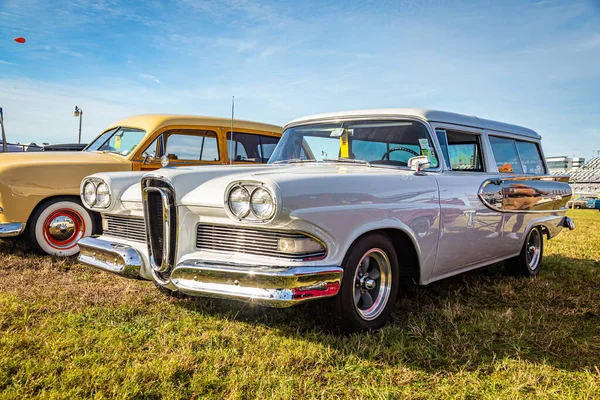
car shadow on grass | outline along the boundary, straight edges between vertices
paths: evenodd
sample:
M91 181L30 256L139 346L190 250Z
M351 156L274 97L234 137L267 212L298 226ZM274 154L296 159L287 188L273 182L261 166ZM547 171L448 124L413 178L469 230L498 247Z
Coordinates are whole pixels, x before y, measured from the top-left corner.
M547 265L537 278L531 279L506 276L501 263L423 286L402 282L398 300L389 323L378 332L343 335L326 328L318 314L319 302L309 303L286 309L270 309L227 300L192 299L179 302L181 307L214 314L231 320L264 326L281 336L313 341L338 350L342 356L356 356L375 363L402 364L433 372L450 371L488 367L493 360L511 358L573 371L594 370L600 363L600 269L600 263L551 255L545 259ZM580 270L590 272L588 277L564 268L576 264Z

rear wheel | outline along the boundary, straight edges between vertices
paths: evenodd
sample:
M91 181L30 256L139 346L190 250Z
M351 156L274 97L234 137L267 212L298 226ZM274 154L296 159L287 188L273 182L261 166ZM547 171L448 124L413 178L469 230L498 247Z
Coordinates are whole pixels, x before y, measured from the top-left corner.
M80 251L76 243L82 238L90 235L94 232L96 218L87 210L83 207L79 200L68 198L55 198L42 203L33 213L28 224L26 236L30 246L36 253L60 256L71 256L76 254Z
M512 275L531 277L536 276L539 272L542 266L543 256L543 235L540 229L536 227L531 229L527 236L523 247L520 254L516 257L505 261L505 268L508 273Z
M347 332L371 330L381 328L387 321L393 309L397 294L398 286L398 262L395 250L389 238L385 234L375 233L360 238L351 248L343 266L344 270L344 276L338 295L323 304L327 313L332 317L329 321L335 324L335 327Z

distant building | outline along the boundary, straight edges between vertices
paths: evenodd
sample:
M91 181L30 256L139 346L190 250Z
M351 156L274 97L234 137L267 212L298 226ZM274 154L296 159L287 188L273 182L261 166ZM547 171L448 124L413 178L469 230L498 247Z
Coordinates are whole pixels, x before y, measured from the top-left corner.
M570 170L567 172L570 177L570 183L574 193L575 198L580 197L596 197L600 196L600 158L595 157L591 159L579 168Z
M580 158L561 156L555 157L546 157L546 161L549 169L549 173L554 174L572 172L570 171L575 170L582 166L585 162L585 158Z

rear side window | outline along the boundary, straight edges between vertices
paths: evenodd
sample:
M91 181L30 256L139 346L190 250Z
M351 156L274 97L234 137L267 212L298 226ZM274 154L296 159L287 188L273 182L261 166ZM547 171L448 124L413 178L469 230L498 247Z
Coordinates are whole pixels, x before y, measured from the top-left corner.
M530 174L543 174L545 170L539 149L536 143L515 140L513 139L490 136L489 138L498 170L501 173Z
M216 132L208 131L196 131L193 133L172 133L167 136L165 147L165 155L171 160L200 161L219 161L219 155Z
M234 132L233 139L233 144L231 140L231 132L227 132L227 151L233 155L233 161L236 161L266 163L270 157L280 138L270 136L238 132Z
M518 152L520 157L523 168L525 174L543 174L545 170L541 155L538 147L536 143L520 141L516 141L517 147Z

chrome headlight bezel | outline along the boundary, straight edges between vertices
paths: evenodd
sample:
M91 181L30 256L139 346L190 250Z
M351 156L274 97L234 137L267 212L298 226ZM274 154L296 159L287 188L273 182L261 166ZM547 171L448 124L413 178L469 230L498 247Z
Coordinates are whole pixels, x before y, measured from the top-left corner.
M250 196L250 201L249 201L251 213L257 218L261 220L268 220L272 218L276 210L276 202L274 197L272 193L268 190L261 186L254 189ZM257 204L261 204L256 199L262 194L266 194L270 200L269 206L270 210L266 213L260 213L257 209ZM268 203L261 203L266 204Z
M83 203L86 207L91 208L96 204L97 199L96 186L93 182L89 180L85 180L82 186L81 192L80 196ZM86 193L88 188L90 188L90 193ZM90 198L87 198L89 194Z
M102 179L98 178L86 178L82 183L80 196L84 206L92 210L106 210L111 206L112 202L112 192L109 185ZM106 187L107 202L99 203L98 197L98 188L102 185ZM87 202L85 191L86 187L91 187L89 186L93 187L94 193L94 199L93 203Z
M230 184L225 193L224 199L225 207L228 215L233 219L239 221L243 221L259 223L265 223L274 219L279 209L278 204L278 200L274 190L273 190L263 183L257 182L235 182ZM272 210L267 214L261 215L256 212L252 204L252 199L256 190L265 191L270 197L272 204ZM236 214L232 208L230 199L235 190L243 190L248 194L247 211L241 215Z
M111 194L109 186L104 182L100 182L96 187L96 205L100 208L101 208L105 209L109 207L111 203ZM106 201L101 201L100 199L103 195L106 199ZM101 195L100 192L102 189L103 193Z
M230 190L227 198L227 202L229 209L233 215L240 219L246 218L250 214L251 210L250 202L251 196L250 192L244 187L240 185L237 185ZM245 203L243 210L236 211L232 204L235 203ZM244 200L240 200L232 201L232 197L237 193L246 198Z

